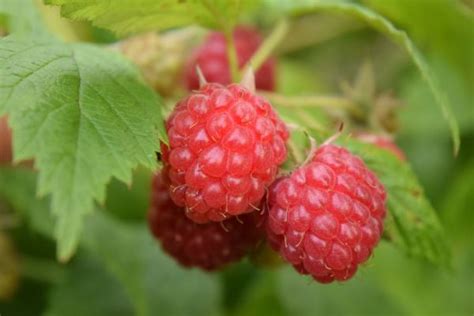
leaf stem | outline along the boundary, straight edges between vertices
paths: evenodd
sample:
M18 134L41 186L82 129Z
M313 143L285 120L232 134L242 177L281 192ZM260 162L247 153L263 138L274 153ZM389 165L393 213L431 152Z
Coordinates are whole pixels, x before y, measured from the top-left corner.
M245 69L250 66L255 70L259 69L260 67L268 58L285 37L288 32L289 28L289 23L287 19L281 19L274 28L270 35L269 35L247 63L242 69Z
M233 33L233 28L227 28L224 30L225 40L226 38L227 55L228 57L231 76L233 82L238 82L240 78L237 55L234 38Z
M352 115L358 118L363 117L363 111L354 102L349 99L343 97L335 96L321 96L317 95L313 96L287 96L275 93L260 91L258 93L268 99L272 103L274 103L284 107L316 107L330 109L340 109L344 110L348 112Z

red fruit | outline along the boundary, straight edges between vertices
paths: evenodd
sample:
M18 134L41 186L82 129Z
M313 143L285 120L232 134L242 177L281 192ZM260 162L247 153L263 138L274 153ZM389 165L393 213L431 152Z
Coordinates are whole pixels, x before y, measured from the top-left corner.
M196 66L199 65L206 79L210 82L225 84L231 83L231 74L230 74L225 37L222 33L212 32L207 38L203 45L198 48L191 57L186 67L186 72L185 76L187 89L192 90L199 89L199 80L196 71ZM262 37L256 29L249 27L238 26L234 32L234 37L239 67L243 67L250 59L262 42ZM256 85L257 89L272 91L275 89L275 60L270 58L256 71Z
M253 94L242 86L235 84L226 87L219 84L207 84L201 90L195 91L188 97L178 103L167 121L166 126L169 138L169 148L162 146L164 163L168 168L171 181L170 192L172 199L178 206L185 207L188 217L199 223L211 221L221 221L232 215L237 215L253 211L259 204L264 195L266 187L272 183L275 178L279 165L285 161L287 152L285 142L289 136L286 127L266 100Z
M11 131L8 125L6 116L2 117L0 117L0 164L4 164L9 163L12 161L12 136Z
M384 187L375 176L365 165L363 161L343 148L332 145L323 145L318 149L309 163L297 169L289 176L280 180L272 187L269 202L269 211L266 229L269 243L277 251L302 274L310 274L316 280L322 283L328 283L334 280L344 281L349 279L355 274L358 265L366 261L377 244L383 231L383 222L386 212L385 206L386 194Z
M237 261L256 248L262 237L262 225L263 217L257 212L244 215L239 218L234 218L218 223L197 224L185 216L184 209L175 205L171 199L168 192L169 179L166 179L164 174L160 173L153 178L151 205L148 215L148 221L151 232L160 242L164 251L185 267L199 267L205 270L215 270L227 264Z
M373 144L380 148L384 149L392 153L396 156L402 161L406 161L406 157L403 151L398 147L390 136L373 134L367 133L360 133L355 136L357 139L366 143Z

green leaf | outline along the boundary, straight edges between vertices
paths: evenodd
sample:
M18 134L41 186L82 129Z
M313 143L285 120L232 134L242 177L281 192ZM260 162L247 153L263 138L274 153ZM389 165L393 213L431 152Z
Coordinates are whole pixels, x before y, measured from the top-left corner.
M109 29L119 34L124 34L158 30L197 24L212 28L225 29L235 25L238 15L244 7L249 5L252 1L246 0L189 0L185 1L177 0L123 0L112 3L107 0L45 0L46 4L61 5L61 14L66 17L77 20L88 20L97 26Z
M5 28L12 34L19 36L30 36L36 39L42 38L46 39L51 37L45 25L37 6L34 2L34 0L0 0L0 17L5 16Z
M121 302L115 302L104 294L90 295L99 291L91 289L94 285L105 291L109 286L122 288L114 290L114 297L122 299L124 293L132 304L136 315L171 315L175 316L186 315L204 315L208 316L219 315L219 289L217 276L194 269L184 269L162 252L160 246L152 237L145 223L133 224L122 223L101 209L88 217L81 239L79 255L66 268L72 268L65 281L53 290L49 310L54 315L89 315L98 310L102 311L101 315L109 315L108 311ZM30 170L22 170L10 168L0 168L0 197L4 197L11 204L22 220L32 223L32 228L46 234L35 219L42 216L49 219L48 204L34 198L36 175ZM92 259L99 266L81 267L84 254L88 261ZM69 296L75 293L79 295L89 294L83 299L76 297L76 302ZM76 304L93 304L70 310L65 309ZM134 196L134 192L124 193L124 199ZM92 301L96 298L107 299L107 303ZM14 204L15 201L30 201L25 204ZM87 269L91 273L80 273ZM124 308L128 304L119 304Z
M31 229L48 237L52 237L54 228L54 221L51 215L44 211L49 209L49 201L46 199L39 199L35 196L36 186L36 175L30 170L21 168L5 167L0 167L0 197L6 200L28 225Z
M424 57L409 38L406 33L398 29L389 21L382 16L360 5L344 1L314 0L310 1L304 1L291 6L292 15L299 16L321 11L325 11L344 14L348 14L364 21L374 28L387 36L405 50L419 70L423 78L429 86L434 97L450 127L454 148L454 153L458 154L460 143L460 138L458 124L451 110L450 103L439 82L432 72Z
M290 268L280 269L277 273L277 281L276 288L280 301L288 312L287 315L309 316L320 315L347 315L354 316L377 315L391 316L410 315L465 315L473 310L472 293L468 290L471 286L472 280L473 251L471 247L463 248L458 254L458 259L463 260L456 267L456 273L441 271L436 267L421 261L414 261L400 254L398 250L387 243L381 243L375 250L374 255L368 264L359 267L357 274L350 280L343 283L319 284L308 276L306 278ZM420 294L420 284L423 284L422 296Z
M107 212L109 212L118 218L128 221L142 221L145 217L149 207L150 185L152 176L152 172L144 168L140 168L134 172L134 173L132 186L128 186L124 183L114 180L108 185L107 192L107 197L105 207Z
M136 69L118 55L89 45L71 45L47 43L19 42L7 38L0 41L0 114L8 112L14 133L14 155L16 160L35 158L35 165L40 171L38 191L40 195L52 193L52 211L57 219L55 234L58 244L58 255L61 260L66 260L73 254L78 242L84 216L94 208L94 200L103 203L105 196L105 186L113 176L129 184L132 169L141 164L151 168L155 167L155 152L159 150L159 135L164 140L164 131L159 107L160 101L142 81Z
M408 164L400 160L390 152L370 144L361 143L350 138L338 141L353 153L361 157L370 169L375 172L386 188L388 197L387 202L389 213L386 222L385 234L390 241L405 251L408 255L425 259L435 264L448 267L452 264L446 235L435 211L425 196L424 192L415 175Z
M400 96L408 106L399 112L403 128L400 132L405 135L409 135L421 138L430 137L438 138L446 136L449 131L446 125L442 123L442 119L436 112L432 110L432 106L436 102L430 90L419 76L414 72L409 74L405 80L403 80L400 89ZM439 59L431 59L430 63L434 72L438 78L443 78L443 88L450 100L453 107L453 111L458 119L461 134L474 131L474 111L472 111L474 96L474 92L463 80L461 73L457 72L454 68L444 61ZM423 116L423 120L418 119Z
M46 316L59 316L63 315L76 316L93 316L108 315L125 316L133 314L133 307L120 284L113 276L108 273L100 263L89 255L83 255L82 253L67 268L64 280L53 287L49 294L49 298L47 310L44 314Z
M260 271L257 279L250 284L250 288L246 291L244 296L235 302L235 311L230 315L237 316L253 316L264 315L281 316L290 315L283 304L276 285L276 273L266 270L268 271Z
M137 315L155 315L159 314L168 315L216 315L219 302L217 280L215 276L194 269L190 270L181 268L176 262L160 251L160 247L153 238L145 225L137 225L123 224L97 211L88 221L82 244L85 249L100 260L107 270L118 279L133 302Z
M351 315L355 316L370 315L380 315L383 309L383 315L406 315L401 307L397 302L391 299L389 295L374 284L373 279L374 275L372 272L375 266L361 267L354 278L344 284L335 282L330 284L319 284L308 276L306 278L297 272L291 267L285 267L277 272L276 285L275 291L288 315L308 316L321 315ZM374 251L377 257L378 248Z
M442 205L442 219L444 219L445 225L458 246L463 243L470 247L472 240L472 232L474 229L474 214L472 211L472 205L474 205L474 188L473 184L474 174L474 159L471 158L471 160L460 168L452 178L447 186Z
M439 56L443 56L454 66L460 74L464 74L467 81L471 83L474 78L474 45L472 45L474 38L474 17L472 13L462 7L460 1L444 0L417 1L409 0L386 0L382 1L370 0L364 0L368 5L391 19L408 31L412 37Z

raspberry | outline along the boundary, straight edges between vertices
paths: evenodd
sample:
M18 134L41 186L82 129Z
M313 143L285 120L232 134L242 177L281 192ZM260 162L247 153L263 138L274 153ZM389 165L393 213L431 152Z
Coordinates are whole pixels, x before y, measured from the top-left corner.
M205 270L216 270L227 264L237 261L256 248L263 236L262 225L263 217L257 212L243 215L239 218L235 217L219 223L197 224L185 216L184 209L175 205L169 195L167 188L169 181L166 177L166 173L156 174L153 180L151 205L148 215L148 221L151 232L160 242L164 250L183 266L190 267L199 267Z
M0 164L4 164L9 163L12 161L12 136L11 131L8 125L6 116L2 117L0 117Z
M201 90L195 91L188 97L177 104L166 124L170 147L162 146L163 160L167 167L171 181L170 192L172 199L178 206L185 207L188 217L199 223L224 220L229 216L250 212L258 206L264 195L266 187L272 183L276 176L278 166L285 161L287 152L285 144L288 134L285 124L281 121L268 102L259 96L254 95L241 85L233 84L226 87L216 83L204 85Z
M375 145L380 148L384 149L394 154L398 158L402 161L406 161L406 157L403 151L398 147L390 136L382 135L367 133L358 133L355 137L359 140L363 142Z
M113 46L139 67L147 83L163 97L172 96L181 85L182 81L182 75L185 65L188 52L199 41L197 31L190 29L178 29L160 33L153 32L137 35L121 41Z
M194 90L199 88L199 80L195 71L197 64L209 82L215 82L223 84L227 84L231 83L231 76L227 54L226 41L224 35L218 32L213 32L207 38L203 45L197 49L188 62L185 75L186 85L189 90ZM238 26L234 32L234 37L239 67L243 67L250 59L262 42L262 37L256 29L250 27ZM271 57L260 67L256 73L256 88L264 90L273 91L275 88L275 60Z
M385 206L386 194L383 186L376 177L365 165L362 160L345 149L332 145L323 145L318 149L309 163L297 169L289 176L278 180L272 188L269 199L269 212L266 227L268 241L274 250L278 251L284 259L292 264L296 270L303 274L310 274L318 282L329 283L335 280L343 281L351 278L357 270L357 266L368 259L379 240L383 230L383 222L386 212Z

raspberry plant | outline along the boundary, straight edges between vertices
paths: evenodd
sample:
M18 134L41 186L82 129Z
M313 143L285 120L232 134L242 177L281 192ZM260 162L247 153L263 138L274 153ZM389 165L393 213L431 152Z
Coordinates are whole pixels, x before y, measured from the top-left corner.
M0 276L0 299L13 297L13 310L20 314L93 314L184 315L313 314L326 308L309 302L322 297L336 314L368 314L375 310L351 310L368 296L381 296L361 288L366 278L374 281L382 267L398 261L439 273L460 264L451 257L450 239L463 233L447 235L442 223L454 224L456 215L439 217L428 197L439 207L439 193L445 192L441 176L429 183L430 175L456 170L435 163L433 157L448 156L449 150L432 154L433 146L450 138L454 155L470 156L459 152L461 137L469 139L472 122L459 106L469 103L470 91L463 84L473 79L469 70L472 48L459 41L472 35L460 31L474 28L471 9L465 4L427 4L385 1L157 0L0 0L0 236L6 246L0 264L8 263L6 277ZM32 278L49 291L41 291L46 303L31 310L14 309L16 296L26 295L22 278ZM427 10L430 16L448 15L445 27L460 34L435 40L429 22L420 27L424 14L414 22L408 17ZM457 202L472 195L468 184L458 179L443 207L467 208ZM399 277L417 270L390 272L389 291L394 292ZM437 122L420 134L425 116ZM429 311L406 303L411 313L425 314ZM417 108L418 104L437 105L440 110ZM334 287L322 284L344 281L333 296ZM412 292L401 290L399 297L417 296ZM350 311L339 305L342 300L349 301ZM0 302L0 314L11 309ZM406 140L423 139L410 147ZM429 54L429 46L441 55ZM427 193L421 184L428 182Z

